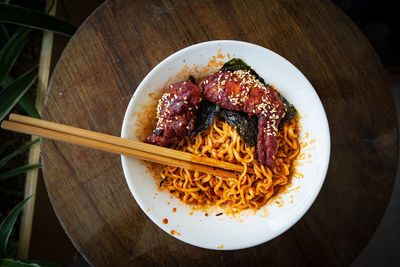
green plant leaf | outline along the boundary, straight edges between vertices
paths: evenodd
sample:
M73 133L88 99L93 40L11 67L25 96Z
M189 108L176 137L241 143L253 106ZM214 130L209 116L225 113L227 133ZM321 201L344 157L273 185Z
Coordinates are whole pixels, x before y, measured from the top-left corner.
M7 29L3 23L0 23L0 41L4 44L6 44L9 39L9 34Z
M21 174L33 169L40 168L43 166L39 163L38 164L34 164L21 166L4 172L0 173L0 180L9 178L16 175Z
M30 148L32 146L36 144L40 141L40 138L36 138L36 139L29 143L28 143L17 149L12 153L6 156L0 160L0 167L4 166L8 161L14 157Z
M14 78L9 74L8 74L0 81L0 85L2 88L6 88L13 80L14 82Z
M27 27L32 28L51 31L68 36L73 35L76 30L76 27L61 20L53 16L48 15L42 12L13 5L6 4L0 3L0 22L4 22L9 23L20 25Z
M35 263L29 263L16 260L8 258L9 259L1 259L0 262L0 266L3 267L39 267L41 266Z
M20 99L18 102L19 105L26 111L29 116L40 119L40 116L38 110L37 110L35 105L30 97L25 93Z
M0 82L7 75L14 63L20 53L31 30L27 29L23 29L21 30L17 30L17 31L8 41L0 52ZM1 7L0 5L0 9L1 11Z
M6 255L10 257L15 258L17 254L18 245L18 241L14 238L11 236L8 242ZM23 200L23 197L22 198Z
M11 110L14 106L19 100L26 92L34 82L36 80L38 73L38 67L36 66L30 70L11 83L4 89L1 91L0 96L1 101L0 102L0 121L4 119L4 118Z
M6 217L0 225L0 258L2 258L6 256L5 254L7 250L8 242L10 236L18 216L22 210L25 204L31 197L32 196L30 196L19 203Z

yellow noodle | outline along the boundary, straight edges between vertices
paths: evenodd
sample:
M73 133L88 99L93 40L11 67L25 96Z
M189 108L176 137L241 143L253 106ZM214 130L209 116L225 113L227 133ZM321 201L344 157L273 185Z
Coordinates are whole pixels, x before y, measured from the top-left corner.
M199 155L244 165L245 170L234 178L221 177L181 168L167 166L162 169L161 176L164 180L162 186L171 191L173 195L188 204L199 206L208 205L215 205L223 207L230 213L236 213L248 209L258 209L266 204L271 197L278 192L280 187L289 183L291 177L295 171L292 166L294 160L300 153L300 148L298 137L297 119L292 120L281 128L277 136L278 150L274 169L270 170L257 162L255 155L255 147L247 146L234 128L218 117L212 126L206 131L195 136L181 141L174 149L193 153ZM246 173L248 168L254 168L255 174Z

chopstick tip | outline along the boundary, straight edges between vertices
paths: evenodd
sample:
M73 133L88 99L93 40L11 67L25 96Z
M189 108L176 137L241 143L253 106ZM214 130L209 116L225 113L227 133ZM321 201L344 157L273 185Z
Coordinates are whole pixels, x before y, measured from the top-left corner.
M14 117L18 114L13 113L10 113L9 116L9 120L12 121L16 118Z
M7 120L3 120L1 123L1 128L7 130L8 130L8 126L7 128L8 121Z

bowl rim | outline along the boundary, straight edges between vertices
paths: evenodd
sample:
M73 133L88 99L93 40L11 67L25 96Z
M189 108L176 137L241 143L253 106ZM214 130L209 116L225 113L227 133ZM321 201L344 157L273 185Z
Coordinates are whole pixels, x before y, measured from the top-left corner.
M311 196L308 202L297 216L292 218L292 220L284 227L270 235L264 239L255 243L239 245L234 248L225 249L223 248L222 250L231 250L242 249L255 246L269 241L275 238L285 232L296 224L301 219L314 203L321 190L322 186L325 181L329 166L330 161L331 143L329 125L325 110L322 104L322 102L314 88L301 71L285 58L271 50L265 47L248 42L232 40L215 40L211 41L207 41L188 46L173 53L157 64L145 77L140 83L134 92L133 97L139 92L147 89L142 86L150 81L154 74L164 67L168 62L192 49L200 48L204 46L217 45L242 45L251 46L267 50L285 62L292 70L297 72L308 86L311 87L313 96L319 106L324 125L320 127L324 129L323 134L325 135L326 145L324 157L321 161L323 165L323 171L319 180L319 182L315 187L315 194ZM140 198L137 198L136 188L132 186L128 178L126 157L121 154L121 160L124 176L133 197L142 210L150 219L154 223L168 234L168 233L162 226L153 216L152 212L145 212L145 207ZM127 121L132 112L128 112L132 109L134 101L131 99L125 112L121 130L121 137L126 139L127 126ZM214 247L203 246L173 235L176 238L186 243L199 247L216 250L221 250Z

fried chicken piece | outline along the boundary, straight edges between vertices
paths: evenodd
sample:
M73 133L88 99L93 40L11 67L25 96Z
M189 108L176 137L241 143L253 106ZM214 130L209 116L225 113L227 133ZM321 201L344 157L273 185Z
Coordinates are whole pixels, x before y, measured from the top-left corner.
M258 80L248 71L239 70L232 72L219 72L208 77L200 82L199 86L205 99L215 103L222 107L227 109L246 112L250 116L258 116L258 130L256 152L257 150L257 158L260 163L272 169L275 164L277 145L276 137L278 132L278 127L281 120L285 116L286 108L275 89L271 86L266 86Z
M159 146L168 147L179 142L182 138L187 136L194 130L197 110L202 97L201 96L201 92L198 86L188 81L184 82L171 84L169 92L165 93L159 101L157 108L157 122L156 127L152 134L144 141L147 143L154 144Z

